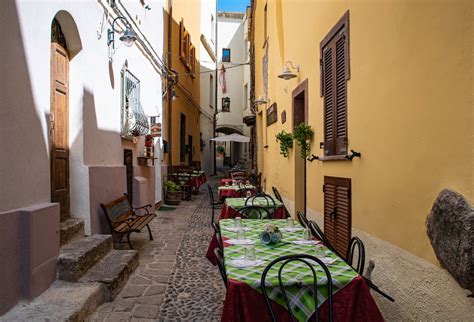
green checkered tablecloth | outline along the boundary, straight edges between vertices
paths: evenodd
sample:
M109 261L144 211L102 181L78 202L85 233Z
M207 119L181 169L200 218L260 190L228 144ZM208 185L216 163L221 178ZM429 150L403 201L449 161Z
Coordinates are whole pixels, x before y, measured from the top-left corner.
M262 266L247 268L237 268L227 264L229 260L243 257L246 246L238 245L230 245L224 248L225 267L228 278L245 283L260 293L261 275L265 267L273 260L285 255L298 254L308 254L317 257L331 258L335 260L332 264L326 264L331 274L333 285L333 294L347 285L357 276L356 272L335 254L325 247L317 251L315 245L298 245L291 242L301 238L303 231L288 232L282 231L283 237L280 243L275 245L265 245L259 241L259 233L264 230L264 225L270 223L284 229L287 220L257 220L247 219L243 221L244 226L250 228L245 237L256 241L255 248L256 257L264 261ZM312 293L313 276L308 267L300 262L292 262L286 265L282 274L286 292L294 315L300 321L307 321L316 310ZM278 286L278 273L281 263L277 263L268 273L266 279L269 298L286 308L283 296ZM318 294L318 306L322 304L328 297L326 286L327 282L326 276L320 266L316 264L314 266L317 272ZM224 219L219 221L222 237L234 239L238 234L227 229L234 226L234 219Z
M231 185L227 186L220 186L219 185L218 190L232 189L232 190L249 189L255 189L255 186L251 185L240 186L236 185Z
M226 205L236 210L238 210L244 207L245 207L245 202L247 198L245 197L241 197L243 198L227 198L226 201ZM254 205L259 206L266 207L268 204L264 197L257 197L254 203ZM279 208L280 207L284 205L279 201L280 200L275 199L274 198L275 204L275 208Z

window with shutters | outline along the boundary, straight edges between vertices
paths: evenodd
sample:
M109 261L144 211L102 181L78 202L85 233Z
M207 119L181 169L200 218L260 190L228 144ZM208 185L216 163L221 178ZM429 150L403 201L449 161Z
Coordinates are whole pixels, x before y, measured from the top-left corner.
M351 179L348 178L332 177L325 176L323 189L324 193L324 232L329 241L340 255L345 256L351 237Z
M342 155L346 155L348 148L347 107L347 81L350 77L349 68L349 10L344 15L323 40L320 45L321 85L321 94L323 97L324 109L324 156Z

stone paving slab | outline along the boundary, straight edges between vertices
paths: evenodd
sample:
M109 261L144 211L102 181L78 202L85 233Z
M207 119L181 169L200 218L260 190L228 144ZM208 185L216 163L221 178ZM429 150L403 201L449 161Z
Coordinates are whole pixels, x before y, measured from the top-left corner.
M212 321L220 319L225 289L217 267L212 266L205 257L205 253L212 234L212 229L210 225L211 210L208 206L207 191L202 186L200 194L193 196L193 201L184 201L173 211L157 212L158 217L149 224L154 237L154 241L149 241L147 231L132 235L132 242L135 248L139 253L139 265L115 300L99 307L95 314L87 320L92 321ZM218 180L210 180L210 184L217 184Z

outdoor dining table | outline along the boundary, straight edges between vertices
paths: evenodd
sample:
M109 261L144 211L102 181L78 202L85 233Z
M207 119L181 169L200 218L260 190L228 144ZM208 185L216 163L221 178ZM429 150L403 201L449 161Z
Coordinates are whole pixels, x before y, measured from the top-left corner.
M234 179L228 178L222 178L220 181L221 186L227 185L226 184L226 183L231 184L233 180Z
M192 173L173 173L171 174L178 177L178 179L183 179L190 180L190 184L194 191L198 191L201 185L208 181L204 171L195 171Z
M293 231L285 231L286 220L258 220L248 219L241 221L247 230L245 236L254 242L256 258L261 261L258 266L239 268L232 265L232 260L242 258L246 246L230 244L226 242L236 238L237 234L235 230L231 230L234 225L234 219L224 219L219 222L224 245L224 260L228 283L221 321L271 321L270 316L266 307L260 286L261 275L265 267L273 260L285 255L300 254L309 254L324 260L331 274L333 285L333 305L334 321L383 321L383 318L363 278L340 258L321 243L317 246L297 243L301 239L303 228L296 223ZM299 321L307 321L316 311L312 294L312 282L313 278L308 267L300 262L292 262L287 265L283 271L286 292L292 307L292 312ZM272 302L272 307L279 321L290 321L291 319L278 284L278 266L269 271L266 280L269 298ZM328 316L327 291L325 277L320 266L314 265L318 280L318 303L321 319L326 322ZM259 239L259 234L269 222L279 227L283 235L281 242L275 245L264 245Z
M234 218L237 211L245 206L246 198L227 198L222 208L219 220L223 219ZM214 248L218 246L217 240L215 234L213 236L207 250L206 257L213 265L217 265L217 260L214 253ZM273 218L278 219L286 219L286 214L283 205L280 201L274 199L275 203L275 209L272 209L273 214ZM259 202L262 207L270 208L267 206L265 206L265 201L262 197L257 197L257 202ZM258 219L264 221L268 222L268 220L264 219Z
M218 196L220 200L222 200L226 198L232 197L232 198L236 196L238 190L243 189L251 189L251 194L255 194L256 190L255 186L254 186L250 184L249 184L241 186L239 185L231 185L219 186L218 189Z

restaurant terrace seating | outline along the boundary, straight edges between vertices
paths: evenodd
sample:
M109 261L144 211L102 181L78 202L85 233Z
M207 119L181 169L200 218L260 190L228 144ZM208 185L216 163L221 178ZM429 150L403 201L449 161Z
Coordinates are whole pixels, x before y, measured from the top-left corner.
M234 197L247 197L247 193L250 192L251 196L255 195L255 189L251 188L244 188L237 190Z
M209 196L209 202L212 209L211 222L211 224L214 223L215 210L222 207L223 203L219 201L216 202L214 198L214 194L211 186L209 184L207 185Z
M315 319L319 321L318 306L318 277L314 265L321 267L326 278L321 280L325 281L328 296L327 300L328 304L328 321L333 321L333 288L331 274L329 270L323 262L317 257L306 254L297 254L293 255L288 255L280 257L272 261L268 265L263 271L261 279L261 287L265 302L273 322L278 321L277 317L274 312L268 293L267 277L271 269L278 264L278 274L277 276L278 280L277 284L282 295L292 321L296 320L294 313L295 308L293 304L295 299L297 299L298 291L295 294L287 290L288 284L295 283L286 278L283 273L287 273L293 271L298 271L298 279L308 281L303 276L304 274L308 275L312 275L311 286L306 292L311 293L314 301L314 307L316 308ZM273 272L276 272L277 270L273 268ZM270 285L276 284L273 281ZM275 280L275 275L271 277Z
M272 218L272 213L266 208L261 206L257 206L249 205L237 210L235 217L241 217L245 219L268 219Z
M304 227L310 228L308 226L308 220L305 214L300 212L301 211L297 211L297 218L300 224Z
M346 258L347 263L355 269L358 273L362 275L364 273L365 259L365 248L363 243L362 240L357 237L352 237L352 238L349 245L347 253ZM357 247L358 255L357 265L355 267L353 264L354 252Z
M275 196L277 200L278 200L283 204L284 210L287 216L287 217L291 217L290 213L289 212L284 204L283 200L277 188L273 186L272 189Z
M227 276L225 268L224 259L223 250L219 248L215 248L214 251L215 256L217 259L217 265L224 283L224 284L227 289Z
M260 206L264 206L269 208L274 209L276 208L276 204L274 199L270 195L263 193L256 193L246 199L245 204L247 206L256 206L254 205Z

